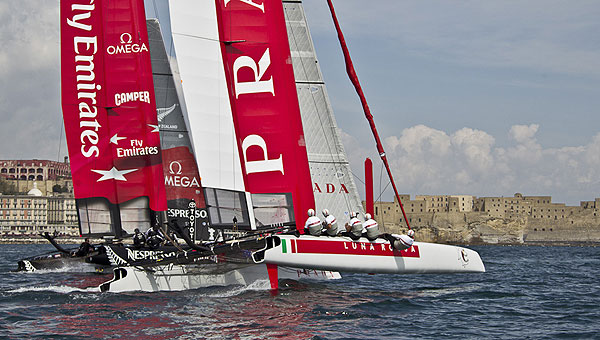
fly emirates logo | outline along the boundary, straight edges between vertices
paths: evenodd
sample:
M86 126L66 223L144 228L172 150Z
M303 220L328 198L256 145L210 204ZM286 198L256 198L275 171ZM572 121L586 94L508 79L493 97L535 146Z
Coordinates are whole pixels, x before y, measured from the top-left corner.
M99 130L101 127L97 119L98 110L97 105L97 91L101 90L101 85L96 83L94 59L98 51L98 45L97 36L92 30L92 17L95 13L95 5L92 0L83 4L71 4L71 16L66 19L68 25L76 30L73 39L73 44L75 57L76 90L78 105L81 148L81 154L86 158L99 156L99 149L97 145L99 141Z

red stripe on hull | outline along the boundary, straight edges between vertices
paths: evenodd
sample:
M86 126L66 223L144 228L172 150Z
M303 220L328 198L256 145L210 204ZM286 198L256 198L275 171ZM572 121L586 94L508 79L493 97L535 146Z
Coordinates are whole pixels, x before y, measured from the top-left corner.
M296 240L290 240L292 253L296 253L297 252L296 249Z
M335 241L305 240L298 239L300 240L296 240L297 253L327 254L350 255L392 256L399 257L403 257L420 258L419 247L415 245L406 250L400 251L394 250L389 243L379 243L363 242L343 241L345 242Z

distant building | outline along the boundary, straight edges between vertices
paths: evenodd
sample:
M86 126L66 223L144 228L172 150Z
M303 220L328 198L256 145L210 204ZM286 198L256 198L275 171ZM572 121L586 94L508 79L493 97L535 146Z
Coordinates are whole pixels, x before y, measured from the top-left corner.
M62 234L71 235L77 235L79 231L78 228L78 219L75 204L75 199L70 194L65 194L54 196L44 196L41 191L37 187L37 183L34 183L34 187L25 195L0 195L0 233L3 235L35 235L45 231L52 232L56 231Z
M65 162L59 162L48 160L39 160L35 159L31 160L0 160L0 176L1 176L7 179L13 179L35 181L56 180L59 178L70 178L71 174L68 160L65 156Z
M524 196L517 192L513 197L478 197L467 195L417 195L414 200L410 200L410 195L404 195L401 199L411 226L428 226L433 223L434 217L437 213L460 214L453 216L458 217L468 213L479 214L489 217L509 219L520 219L524 218L533 223L552 223L575 224L580 216L587 214L596 218L600 209L600 197L592 201L582 201L579 206L567 206L563 203L552 203L552 196ZM395 198L393 202L375 202L375 218L380 224L403 225L404 221L398 202Z
M32 189L36 182L39 189L44 195L50 195L56 186L60 187L62 192L73 192L73 187L71 177L70 166L66 156L63 163L49 160L39 160L35 159L29 160L0 160L0 179L6 180L18 192L25 193Z

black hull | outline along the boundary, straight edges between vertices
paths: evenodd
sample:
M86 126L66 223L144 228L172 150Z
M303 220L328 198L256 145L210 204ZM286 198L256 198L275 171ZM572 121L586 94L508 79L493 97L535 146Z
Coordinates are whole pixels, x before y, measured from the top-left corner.
M175 246L163 246L154 248L136 247L130 245L114 244L108 244L106 245L95 245L97 250L85 256L75 256L59 251L27 258L18 261L18 271L32 272L42 270L54 271L58 270L87 271L94 271L100 273L107 271L107 269L121 265L125 265L142 260L148 261L165 259L176 255L178 250Z
M51 253L28 258L18 261L18 271L32 272L42 270L53 271L71 269L74 271L96 271L100 269L104 269L110 267L105 265L98 264L94 264L86 262L86 257L75 257L59 252Z

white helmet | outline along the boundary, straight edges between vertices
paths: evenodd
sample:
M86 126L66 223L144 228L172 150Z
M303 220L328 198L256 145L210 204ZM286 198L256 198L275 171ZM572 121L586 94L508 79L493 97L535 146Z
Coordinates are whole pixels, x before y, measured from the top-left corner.
M358 212L352 212L351 215L351 217L358 218L359 214Z
M414 239L415 232L413 231L415 230L410 229L412 230L408 230L407 235L412 238Z
M329 214L329 213L328 209L323 209L322 212L323 216L327 217Z
M309 217L315 216L315 212L314 209L310 208L312 209L308 209L308 213L307 211Z
M365 219L367 220L372 218L370 217L372 217L370 213L366 213L365 215Z

